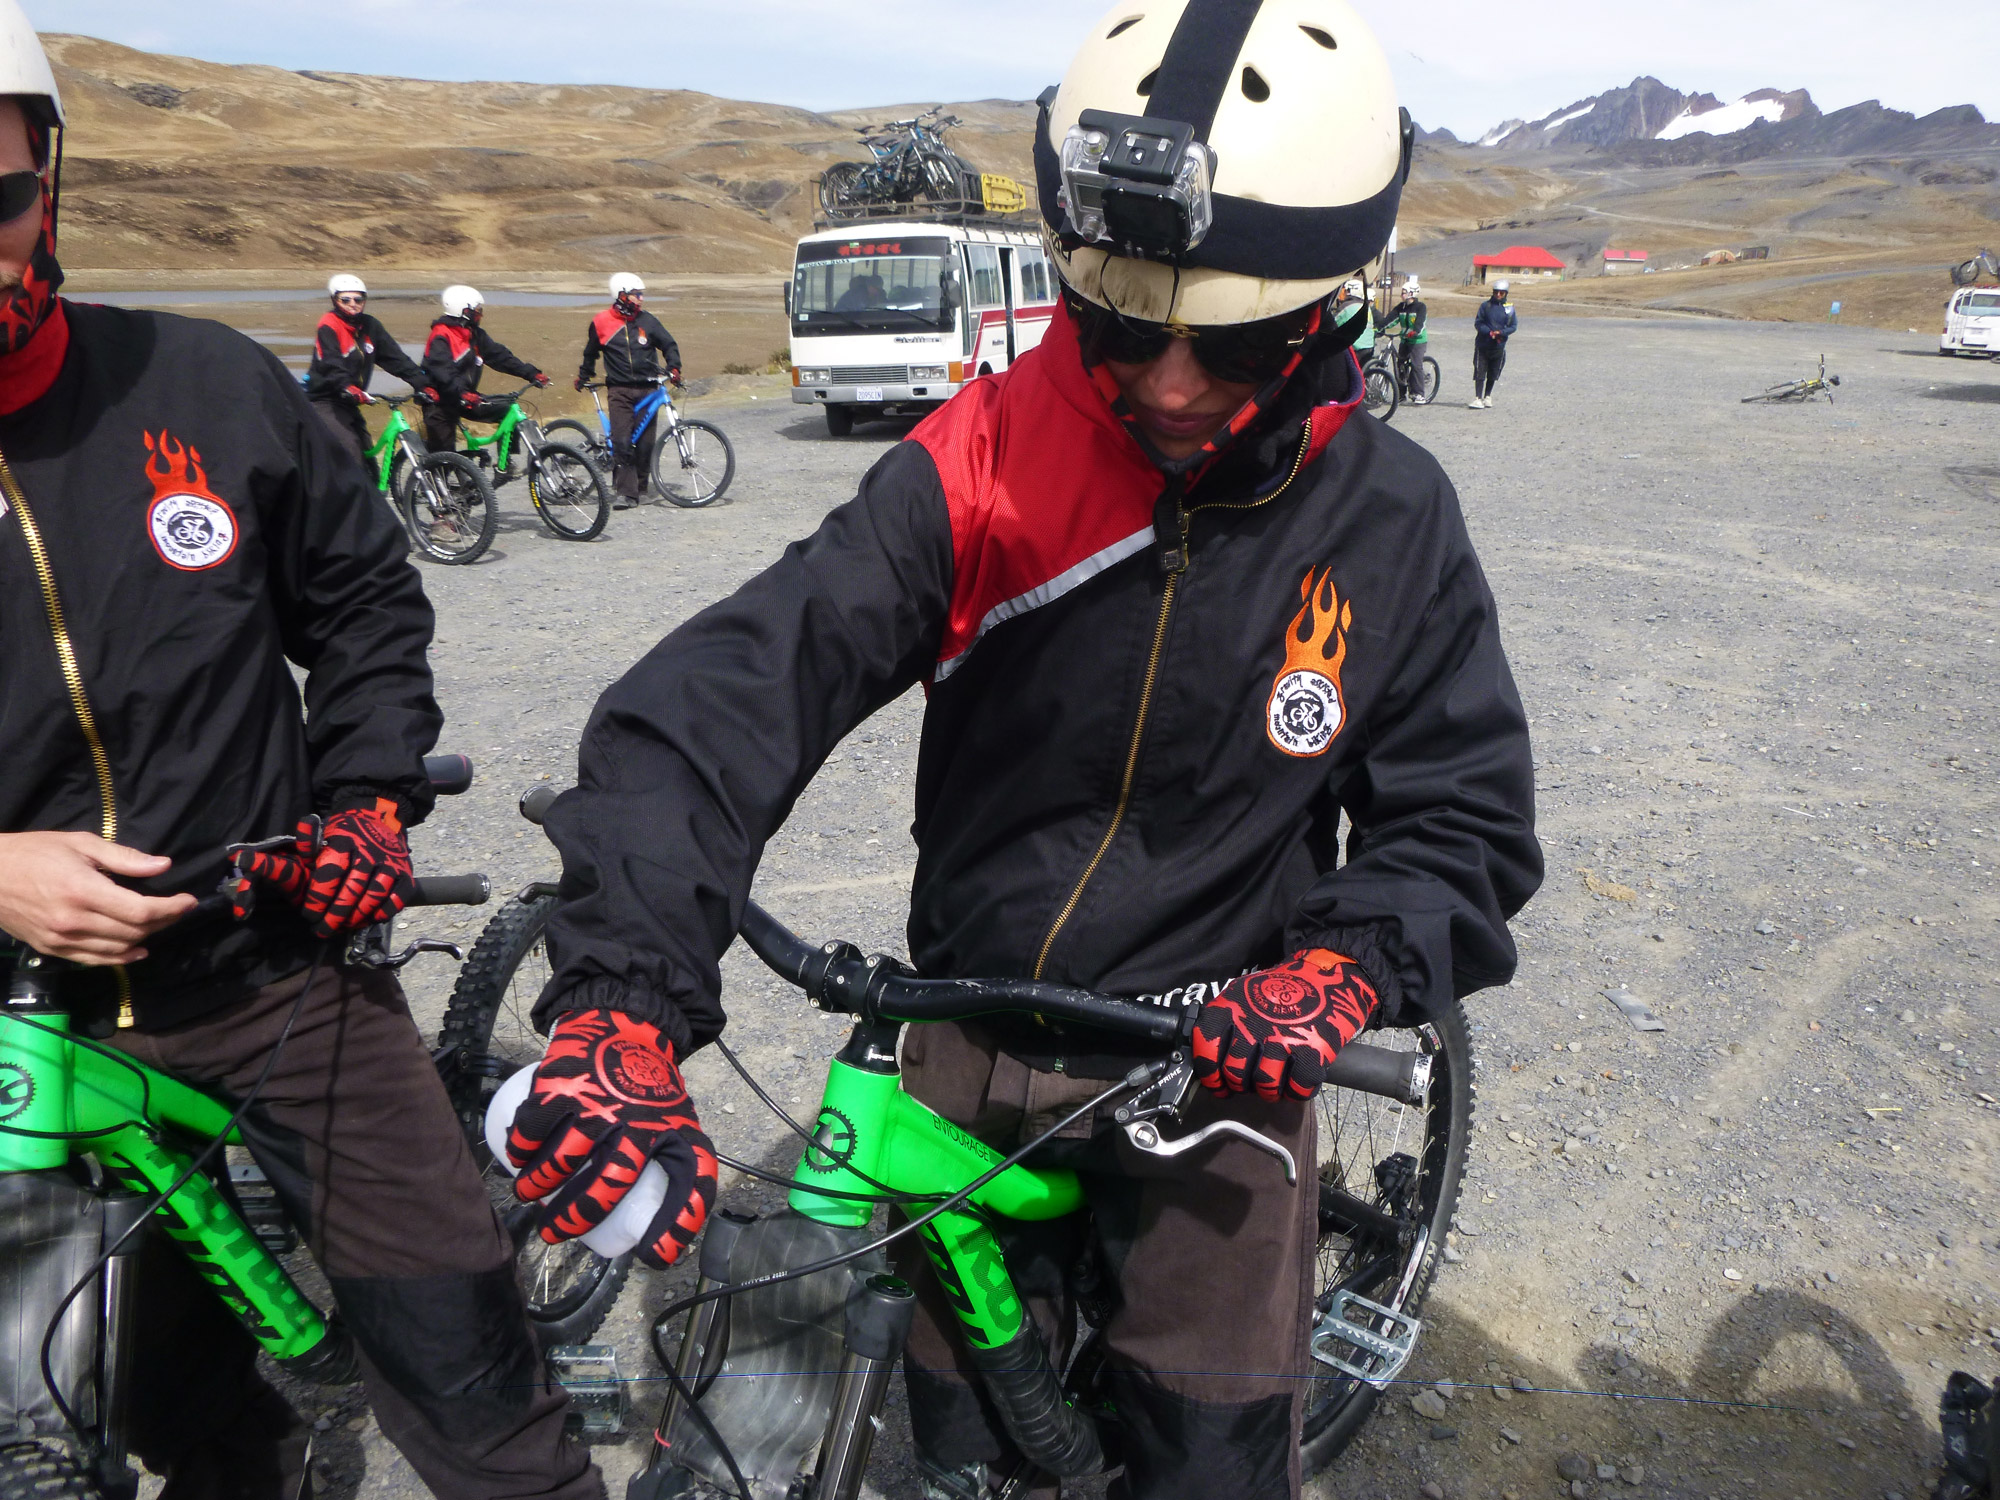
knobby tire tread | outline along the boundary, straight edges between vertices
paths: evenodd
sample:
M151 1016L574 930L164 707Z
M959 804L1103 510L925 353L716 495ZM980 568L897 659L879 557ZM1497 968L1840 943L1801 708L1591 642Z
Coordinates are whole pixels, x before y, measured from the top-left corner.
M416 468L453 472L473 485L480 510L478 533L472 543L461 551L453 552L431 545L426 539L430 533L418 522L422 513L419 486L414 475L405 489L402 506L407 527L417 548L433 560L446 565L466 565L478 560L489 548L497 531L497 503L492 484L474 461L456 452L436 452L417 460Z
M32 1441L23 1441L0 1446L0 1500L101 1500L104 1492L65 1450Z
M546 442L528 467L529 487L539 515L549 531L560 539L575 541L591 541L603 531L610 514L609 486L605 475L591 459L585 450L566 442ZM596 501L591 522L582 529L573 529L559 522L541 495L543 466L552 455L574 460L588 476Z
M681 428L709 434L721 444L724 460L723 473L713 492L704 498L686 494L687 472L680 468L678 446L671 434L663 432L655 446L653 466L655 486L670 502L681 508L704 508L717 502L727 493L735 473L736 461L733 445L720 428L704 420L683 418L678 422Z

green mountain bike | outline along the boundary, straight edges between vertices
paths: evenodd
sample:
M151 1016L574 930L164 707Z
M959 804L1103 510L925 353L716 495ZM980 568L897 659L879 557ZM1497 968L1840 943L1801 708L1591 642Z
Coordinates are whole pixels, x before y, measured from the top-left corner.
M366 452L377 465L376 486L395 508L413 544L430 557L445 563L471 562L490 545L497 521L490 494L477 465L455 453L430 453L401 409L416 396L375 395L374 400L390 407L390 416L379 439Z
M494 488L525 472L530 500L550 534L566 540L587 541L602 533L610 512L608 489L603 475L583 450L568 443L550 439L541 424L520 403L529 386L494 399L507 402L507 410L490 433L482 437L464 428L465 456L475 464L490 503Z
M912 1289L885 1271L879 1248L890 1238L916 1233L959 1318L971 1359L1025 1466L1000 1480L999 1496L1020 1496L1030 1485L1102 1471L1116 1419L1095 1391L1101 1360L1089 1335L1059 1373L1011 1278L994 1224L1054 1219L1077 1211L1084 1200L1073 1172L1023 1164L1045 1139L1100 1106L1115 1104L1115 1123L1136 1150L1171 1159L1227 1134L1262 1148L1319 1206L1317 1297L1307 1313L1311 1354L1301 1460L1311 1474L1352 1440L1382 1390L1405 1367L1423 1328L1417 1315L1434 1276L1459 1191L1473 1110L1470 1041L1460 1009L1406 1031L1377 1031L1343 1051L1316 1105L1317 1162L1296 1164L1284 1147L1227 1118L1177 1138L1166 1133L1196 1090L1186 1047L1193 1016L1036 981L929 979L841 942L811 948L752 903L741 928L749 947L823 1009L857 1018L847 1043L832 1060L815 1125L790 1124L805 1141L785 1210L760 1218L722 1207L702 1240L697 1291L662 1312L652 1332L670 1383L648 1465L629 1484L627 1500L694 1495L696 1478L733 1494L854 1500L913 1308ZM902 1092L896 1039L903 1023L969 1019L1000 1011L1092 1026L1156 1044L1161 1053L1010 1156L1003 1156ZM878 1208L894 1200L907 1222L885 1236L870 1227ZM689 1313L677 1351L665 1347L671 1320ZM756 1177L772 1174L724 1155L722 1162Z

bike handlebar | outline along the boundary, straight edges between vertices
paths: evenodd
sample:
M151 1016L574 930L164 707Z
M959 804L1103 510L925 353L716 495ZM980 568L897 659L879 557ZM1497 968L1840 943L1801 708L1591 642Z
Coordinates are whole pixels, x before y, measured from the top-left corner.
M413 893L406 904L410 907L452 905L484 905L491 897L490 879L483 873L440 877L418 877L413 880Z

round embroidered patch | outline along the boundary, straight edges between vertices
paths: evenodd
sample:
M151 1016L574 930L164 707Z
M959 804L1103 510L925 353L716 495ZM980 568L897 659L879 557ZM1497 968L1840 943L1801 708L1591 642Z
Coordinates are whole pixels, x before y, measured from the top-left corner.
M157 550L166 562L182 570L202 570L217 565L231 555L238 539L235 517L224 503L209 497L184 493L170 493L157 499L149 510L149 529Z
M1316 756L1328 746L1342 725L1342 709L1338 691L1332 679L1317 671L1302 669L1286 673L1276 681L1268 703L1268 734L1280 749L1294 756Z

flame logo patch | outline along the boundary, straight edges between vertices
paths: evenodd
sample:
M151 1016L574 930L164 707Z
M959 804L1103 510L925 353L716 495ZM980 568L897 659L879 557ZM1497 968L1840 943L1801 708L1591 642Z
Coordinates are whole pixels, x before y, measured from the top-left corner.
M156 496L148 512L148 528L157 552L171 566L188 572L214 567L232 555L239 537L236 519L228 504L208 488L198 451L163 432L143 434L149 455L144 470Z
M1267 735L1273 745L1287 755L1304 758L1322 755L1345 724L1341 678L1352 614L1351 603L1341 598L1332 580L1330 567L1306 573L1301 586L1302 606L1286 630L1284 662L1274 682L1266 710Z

